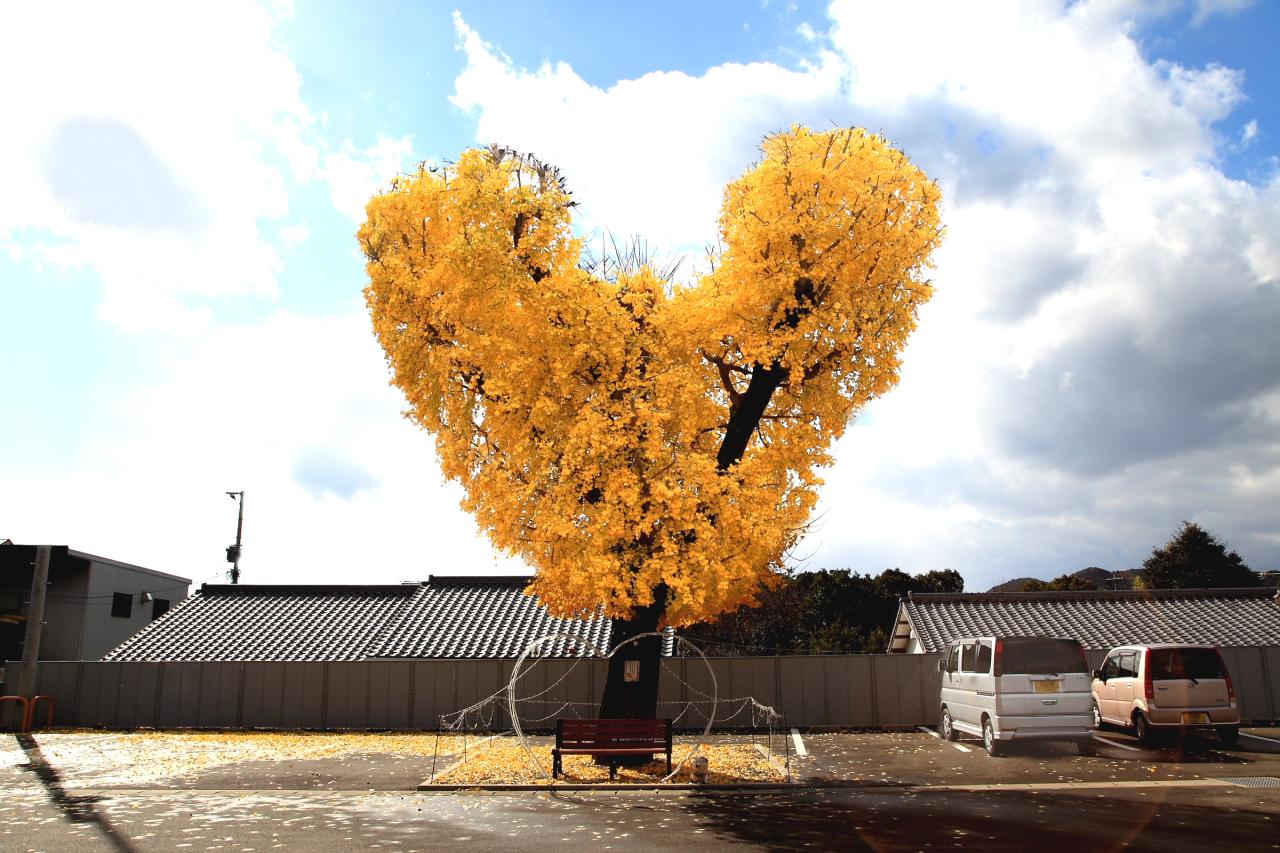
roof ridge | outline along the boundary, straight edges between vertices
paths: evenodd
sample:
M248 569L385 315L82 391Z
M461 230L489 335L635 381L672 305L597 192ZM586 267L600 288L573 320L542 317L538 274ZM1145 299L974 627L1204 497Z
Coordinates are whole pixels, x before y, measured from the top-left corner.
M534 580L534 575L429 575L425 585L434 586L449 586L462 585L475 586L479 585L526 586Z
M409 596L422 587L421 581L397 584L203 584L196 594L239 595L269 594L308 595L331 594L335 595L368 594L402 594Z
M1136 599L1270 598L1280 596L1275 588L1263 587L1224 587L1220 588L1204 588L1133 590L1058 590L1003 592L962 592L956 593L908 592L907 599L918 602L960 601L965 602L993 601L1057 601L1079 599L1123 600Z

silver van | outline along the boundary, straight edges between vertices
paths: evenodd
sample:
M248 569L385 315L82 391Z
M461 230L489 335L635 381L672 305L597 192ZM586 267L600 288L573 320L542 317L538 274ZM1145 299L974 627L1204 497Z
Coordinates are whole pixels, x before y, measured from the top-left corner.
M1240 717L1231 677L1218 649L1209 645L1153 644L1121 646L1111 650L1093 679L1094 717L1099 726L1104 723L1131 728L1140 740L1149 743L1157 732L1197 728L1214 730L1225 743L1234 744L1238 738Z
M1092 754L1092 710L1091 675L1084 649L1075 639L1040 637L978 637L953 640L938 665L942 673L941 702L941 734L948 740L955 740L961 731L981 738L988 755L997 755L1004 744L1015 741L1054 740L1074 742L1082 755Z

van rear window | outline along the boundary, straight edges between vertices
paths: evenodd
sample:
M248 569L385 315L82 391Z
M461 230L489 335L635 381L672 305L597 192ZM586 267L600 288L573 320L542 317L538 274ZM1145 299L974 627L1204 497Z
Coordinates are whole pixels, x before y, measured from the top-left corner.
M1072 640L1044 638L1005 638L1003 642L1003 652L1001 660L1001 672L1005 674L1040 674L1088 672L1088 667L1078 643Z
M1153 680L1170 679L1222 679L1224 676L1220 660L1215 650L1203 648L1174 648L1170 649L1151 649L1151 667Z

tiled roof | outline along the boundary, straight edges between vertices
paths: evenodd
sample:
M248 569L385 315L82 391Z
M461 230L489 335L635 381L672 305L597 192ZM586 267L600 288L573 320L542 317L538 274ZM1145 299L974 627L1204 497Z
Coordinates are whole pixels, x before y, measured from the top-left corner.
M415 585L370 586L324 586L204 585L199 591L105 656L104 660L131 661L334 661L362 659L366 649L419 588Z
M890 650L905 650L904 621L926 651L939 651L952 639L969 636L1058 636L1076 638L1088 649L1106 649L1123 644L1168 642L1212 644L1222 646L1280 646L1280 604L1273 589L1202 589L1190 590L1037 592L1033 593L913 593L901 602L897 632Z
M522 593L528 578L462 577L433 577L424 584L323 586L319 585L207 585L104 657L104 661L333 661L372 658L484 658L517 657L530 642L548 633L563 632L579 634L602 648L607 648L612 627L609 619L565 620L553 618L537 600ZM543 650L544 655L563 656L585 653L560 641Z
M516 658L535 640L553 633L576 634L607 651L611 629L611 622L600 615L588 620L554 618L536 598L524 594L525 578L476 578L435 578L421 589L392 622L385 637L367 655L376 658ZM539 652L549 656L572 656L587 653L580 643L571 649L571 640L548 641Z

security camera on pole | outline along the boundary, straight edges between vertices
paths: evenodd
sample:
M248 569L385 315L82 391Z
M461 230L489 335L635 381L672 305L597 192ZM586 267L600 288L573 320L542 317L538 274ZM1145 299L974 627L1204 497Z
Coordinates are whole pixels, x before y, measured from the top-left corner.
M230 497L239 501L239 509L235 544L226 548L226 560L233 564L230 573L230 584L238 584L240 574L239 563L241 552L242 533L244 512L243 513L244 491L229 491L225 493Z

